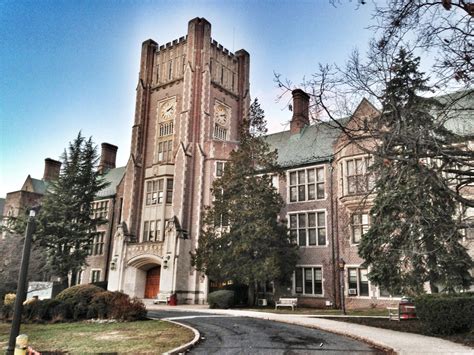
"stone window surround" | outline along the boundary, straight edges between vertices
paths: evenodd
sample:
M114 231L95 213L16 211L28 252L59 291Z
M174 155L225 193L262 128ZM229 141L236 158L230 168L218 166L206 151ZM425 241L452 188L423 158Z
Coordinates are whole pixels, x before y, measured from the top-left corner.
M223 173L225 169L225 167L228 161L222 160L216 160L215 162L214 177L218 178L222 177ZM219 164L222 164L222 168L220 170L219 168ZM220 171L220 175L219 173Z
M96 282L100 282L102 271L102 269L98 268L92 268L90 272L90 281L91 283ZM93 276L97 275L97 279L95 281L94 279L95 277Z
M286 172L287 190L287 194L286 203L289 204L302 203L316 201L325 201L328 197L328 193L326 193L326 164L319 164L298 168L292 169L288 169ZM290 189L292 185L290 185L290 173L295 172L301 171L302 170L306 170L305 177L305 184L304 182L305 189L305 201L291 201L291 196ZM315 187L315 198L308 201L308 192L307 171L312 169L316 170L315 171L315 179L314 183ZM322 183L324 187L324 198L317 198L317 183ZM321 169L319 168L323 168L323 181L317 181L317 169ZM294 186L298 186L301 184L298 184Z
M104 255L105 239L106 232L104 231L98 231L96 235L94 236L93 241L89 250L89 256L97 256Z
M350 220L349 224L350 230L350 242L351 246L357 246L360 242L361 237L368 231L369 227L370 229L371 219L368 211L357 211L350 214ZM360 238L358 242L355 241L355 228L358 227L362 230L359 238ZM361 216L361 223L359 224L354 224L354 217L357 215ZM367 224L364 224L364 216L367 216Z
M342 185L340 191L341 196L355 196L365 194L371 189L374 183L374 180L371 180L370 176L367 172L367 167L371 164L372 158L369 154L356 154L354 155L346 156L342 158L339 162L340 178L340 182ZM362 167L363 171L361 174L357 174L349 176L347 175L348 171L348 162L357 160L362 159L365 164ZM365 183L366 187L361 191L349 192L349 184L348 179L355 176L356 182L359 180L358 177L364 177L361 179L366 179Z
M364 268L359 265L356 264L352 265L347 264L346 263L344 272L345 284L345 297L351 298L366 299L372 299L371 295L371 291L372 289L370 280L368 280L368 295L360 295L360 274L359 270L367 270L368 272L368 269ZM357 295L349 295L349 269L356 269L357 281Z
M328 216L327 209L323 208L323 209L304 210L292 211L287 211L286 220L287 218L288 227L289 231L291 229L290 220L290 215L306 214L311 213L316 213L316 224L314 228L316 229L316 239L317 245L309 245L308 243L304 246L299 246L299 241L297 236L296 242L299 248L329 248L328 225ZM323 245L318 245L318 236L317 213L319 212L324 212L325 216L325 226L324 226L326 234L325 238L327 242ZM308 230L308 223L306 223L305 229ZM308 233L306 237L308 239Z
M324 288L325 279L324 274L324 270L323 265L319 264L297 264L293 273L292 284L292 294L295 296L302 297L323 298L325 297ZM303 292L299 293L296 292L296 269L299 269L298 268L306 269L311 267L312 271L313 283L313 292L314 290L314 269L320 269L321 271L321 285L322 293L320 294L316 294L312 293L312 294L303 293ZM304 291L304 271L302 274L303 290Z
M172 204L172 195L174 187L174 179L170 177L161 177L159 178L146 179L144 182L144 205L147 206L162 205L163 201L168 205ZM153 183L155 183L156 189L153 189ZM154 198L154 194L156 194L156 198ZM151 186L150 189L147 187ZM172 182L170 186L170 181ZM156 200L156 202L152 201Z
M109 203L109 199L104 199L100 200L94 200L91 205L91 217L92 219L99 218L107 218L108 216Z

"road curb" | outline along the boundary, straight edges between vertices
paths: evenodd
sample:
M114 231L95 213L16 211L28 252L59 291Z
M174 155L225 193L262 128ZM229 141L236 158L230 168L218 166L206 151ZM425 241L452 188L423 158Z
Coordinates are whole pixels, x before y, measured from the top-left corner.
M177 347L169 351L164 353L164 354L169 355L180 354L184 353L189 349L195 345L200 339L201 336L198 330L190 326L176 321L164 319L160 319L161 321L165 321L183 327L190 329L194 334L194 339L189 342L183 345Z

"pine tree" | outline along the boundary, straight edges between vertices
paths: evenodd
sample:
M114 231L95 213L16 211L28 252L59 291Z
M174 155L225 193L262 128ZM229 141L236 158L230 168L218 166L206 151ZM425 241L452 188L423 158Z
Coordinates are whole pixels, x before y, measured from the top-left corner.
M91 205L97 193L108 185L96 169L98 158L97 152L91 138L86 140L80 133L64 152L61 158L62 168L58 179L52 182L42 201L42 206L37 218L37 224L35 234L35 242L45 248L53 272L67 284L69 273L72 278L71 283L75 284L75 275L85 264L93 239L97 235L96 227L106 221L102 219L91 219Z
M243 120L241 127L241 144L238 150L232 152L226 165L222 178L215 180L212 187L213 205L207 209L204 219L204 226L200 236L199 247L193 255L193 262L197 269L206 273L211 280L219 282L228 281L253 286L256 282L277 281L287 281L292 274L297 260L297 247L290 239L285 221L277 219L284 201L272 185L271 173L278 172L276 151L270 151L268 144L264 141L264 136L267 131L264 113L256 99L250 107L248 118Z
M372 220L370 229L362 238L359 248L359 255L365 260L365 264L369 269L369 279L379 285L395 294L419 294L424 292L423 285L428 282L432 291L442 290L451 291L466 288L472 283L469 271L473 264L465 248L461 244L459 204L449 191L447 179L441 174L443 161L439 148L457 139L455 134L439 123L432 113L441 105L438 101L424 98L418 95L429 90L426 78L418 70L419 58L414 58L402 49L394 60L392 78L387 84L383 100L383 110L378 122L381 135L381 143L375 152L372 172L377 176L376 185L376 196L371 210Z

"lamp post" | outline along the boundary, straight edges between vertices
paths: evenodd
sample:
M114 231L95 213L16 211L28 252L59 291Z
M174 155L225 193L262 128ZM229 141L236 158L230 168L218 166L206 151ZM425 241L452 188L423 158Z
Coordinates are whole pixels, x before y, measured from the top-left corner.
M25 238L22 256L22 258L19 276L15 301L14 308L13 317L9 341L7 350L7 354L12 354L14 353L16 337L18 336L20 328L21 316L23 303L26 298L27 288L27 278L30 254L32 239L35 223L35 215L39 208L37 207L30 210L25 233Z
M340 276L340 299L342 311L343 314L346 315L345 302L344 294L345 292L345 282L344 277L345 267L345 263L344 259L340 258L338 265L339 266Z

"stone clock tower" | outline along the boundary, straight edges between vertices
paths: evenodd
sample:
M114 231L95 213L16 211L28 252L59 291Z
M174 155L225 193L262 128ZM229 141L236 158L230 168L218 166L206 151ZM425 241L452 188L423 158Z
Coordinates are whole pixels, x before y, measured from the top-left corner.
M137 89L135 117L132 132L131 152L124 178L120 187L122 198L119 225L115 234L110 266L109 289L120 290L137 297L155 297L157 293L176 293L180 302L201 303L207 299L208 281L205 276L195 271L191 266L190 253L198 246L202 215L205 207L211 203L210 189L213 181L219 174L231 151L237 147L239 139L238 131L239 123L249 108L249 54L244 50L231 53L211 38L211 24L202 18L195 18L188 23L188 35L163 45L148 39L143 43Z

